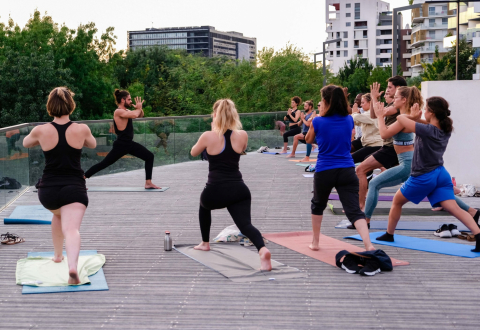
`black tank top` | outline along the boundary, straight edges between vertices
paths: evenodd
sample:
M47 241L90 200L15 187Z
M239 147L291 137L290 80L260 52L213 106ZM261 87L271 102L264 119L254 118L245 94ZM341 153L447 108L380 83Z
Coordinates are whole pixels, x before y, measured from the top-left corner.
M53 122L51 123L56 129L58 133L58 143L54 148L48 151L43 151L45 158L45 166L42 177L37 186L38 187L54 186L77 185L85 186L84 172L81 167L81 157L82 149L77 149L70 146L66 139L66 130L72 123L71 121L63 125L60 125Z
M120 131L117 127L115 120L113 120L115 133L117 136L117 141L130 142L132 141L134 136L133 123L131 118L128 120L126 128L124 130Z
M296 113L298 110L298 109L294 111L292 111L291 116L293 118L295 118ZM296 125L289 126L289 129L291 129L299 127L298 124L294 124ZM295 121L291 120L290 115L289 117L287 112L287 117L289 121L293 123Z
M239 182L243 182L241 173L239 170L239 165L240 155L232 148L231 139L232 130L227 130L224 135L224 149L220 154L216 155L211 155L207 153L208 157L209 165L209 172L207 184L221 184L226 182L230 182L234 181Z

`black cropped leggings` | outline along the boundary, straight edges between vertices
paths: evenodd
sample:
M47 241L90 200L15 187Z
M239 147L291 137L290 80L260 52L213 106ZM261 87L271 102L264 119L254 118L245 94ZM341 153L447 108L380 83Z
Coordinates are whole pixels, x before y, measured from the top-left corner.
M135 142L124 142L118 140L114 142L112 150L108 153L104 160L97 164L91 167L85 174L86 178L89 178L98 172L104 169L113 164L117 161L122 157L128 154L141 159L145 161L145 166L146 180L151 180L152 176L154 157L153 153L140 144Z
M301 133L301 127L297 126L297 127L291 129L283 134L284 143L288 143L288 137L293 136L294 136Z
M251 223L251 195L249 189L244 182L229 182L224 184L214 185L206 185L200 197L200 205L199 214L200 228L203 242L209 242L209 238L211 223L211 210L226 208L232 217L235 223L242 234L249 238L258 250L265 246L261 233Z

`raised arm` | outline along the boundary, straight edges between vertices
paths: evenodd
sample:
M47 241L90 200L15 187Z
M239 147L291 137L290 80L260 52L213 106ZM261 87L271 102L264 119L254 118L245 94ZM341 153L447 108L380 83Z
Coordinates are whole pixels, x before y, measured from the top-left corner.
M35 146L39 145L39 136L41 129L38 125L37 127L34 127L30 133L24 138L23 142L23 146L26 148L31 148Z
M385 108L383 104L379 102L375 104L374 109L378 118L378 126L380 134L382 138L383 139L387 139L402 131L406 132L408 131L404 130L405 126L398 121L393 124L389 126L388 127L385 123Z

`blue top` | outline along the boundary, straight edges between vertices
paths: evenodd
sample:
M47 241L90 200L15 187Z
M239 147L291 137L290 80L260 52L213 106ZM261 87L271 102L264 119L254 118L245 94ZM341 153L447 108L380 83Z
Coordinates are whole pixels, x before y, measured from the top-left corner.
M409 133L399 132L393 136L393 140L396 141L403 141L401 142L409 141L413 141L414 139L414 133Z
M355 167L352 157L350 153L351 147L351 137L354 126L354 122L352 116L342 116L335 114L336 115L325 117L317 117L313 119L312 124L314 128L317 143L319 151L316 167L316 172L339 168L344 168Z
M303 128L302 132L304 132L304 133L308 132L309 128L309 127L304 124L303 123ZM311 116L313 113L313 111L310 112L310 113L305 116L305 120L308 121L308 120Z

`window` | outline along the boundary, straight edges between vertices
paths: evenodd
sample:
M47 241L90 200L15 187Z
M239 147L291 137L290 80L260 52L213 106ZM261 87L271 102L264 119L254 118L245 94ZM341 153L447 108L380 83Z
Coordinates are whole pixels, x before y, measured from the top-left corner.
M389 59L387 58L380 58L380 63L390 62L389 61Z
M348 52L346 49L344 52L344 57L348 57Z
M435 15L435 7L430 7L429 6L428 11L429 16L431 16Z
M355 19L360 19L360 3L355 3Z
M363 38L367 38L368 34L368 32L369 31L365 30L363 32Z
M341 43L340 42L336 42L336 48L340 48L341 47Z
M446 5L442 5L442 12L444 12L448 11L448 6Z
M392 35L392 30L381 30L381 35Z
M348 38L348 32L343 32L343 38Z
M428 30L429 34L428 38L431 39L435 39L435 31L429 31Z
M434 27L435 25L435 19L429 19L429 27Z
M351 22L346 22L346 26L349 27L351 26Z
M336 32L336 38L340 38L340 32Z
M346 8L351 8L351 3L346 3Z
M348 46L348 41L344 41L344 48L347 48Z
M448 25L448 18L442 18L442 25Z
M392 53L392 49L380 49L380 53Z
M336 53L336 57L340 57L340 51L337 51Z
M333 56L333 51L330 51L330 56L334 57Z
M346 13L346 17L351 17L351 13Z
M354 48L359 48L359 41L358 40L354 40Z

